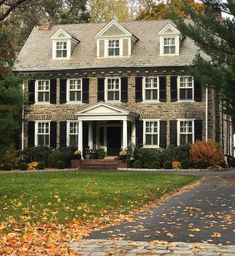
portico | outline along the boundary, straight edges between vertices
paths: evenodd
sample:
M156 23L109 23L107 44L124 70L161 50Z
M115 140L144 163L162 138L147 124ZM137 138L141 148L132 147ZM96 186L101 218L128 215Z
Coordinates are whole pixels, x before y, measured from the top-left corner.
M125 108L114 105L109 104L101 102L83 109L76 114L79 126L78 133L78 149L83 153L84 145L84 123L88 124L88 131L86 131L86 135L88 132L88 145L90 149L96 149L103 148L109 156L115 155L119 152L120 148L127 148L128 145L136 145L136 128L135 124L139 114L135 112Z

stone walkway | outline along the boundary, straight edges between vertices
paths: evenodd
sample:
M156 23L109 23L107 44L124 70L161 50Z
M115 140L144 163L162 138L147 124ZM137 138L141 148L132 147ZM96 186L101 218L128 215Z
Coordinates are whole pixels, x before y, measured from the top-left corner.
M188 243L176 242L172 243L152 241L152 242L135 241L113 240L101 240L103 239L92 240L83 240L79 242L70 244L70 247L77 250L80 256L117 256L121 255L136 256L136 255L147 256L153 255L158 256L166 255L173 256L184 256L188 255L197 256L235 256L235 245L218 245L203 243Z

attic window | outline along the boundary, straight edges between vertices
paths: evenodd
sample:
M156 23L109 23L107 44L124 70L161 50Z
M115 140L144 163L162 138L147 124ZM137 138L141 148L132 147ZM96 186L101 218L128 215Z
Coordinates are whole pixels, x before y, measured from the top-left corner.
M108 56L119 56L120 54L120 44L119 40L109 40L108 43Z
M64 42L56 42L56 58L67 58L67 42L63 41Z
M176 51L174 50L176 50L175 37L167 37L163 39L165 40L164 41L163 50L164 54L175 54Z

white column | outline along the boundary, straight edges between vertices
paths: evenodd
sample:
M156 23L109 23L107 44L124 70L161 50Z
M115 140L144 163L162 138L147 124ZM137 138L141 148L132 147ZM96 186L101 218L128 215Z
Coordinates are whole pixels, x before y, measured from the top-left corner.
M123 147L124 149L127 148L127 120L123 120Z
M205 106L206 104L205 115L205 140L208 141L208 87L206 87L206 102Z
M78 142L78 148L81 152L81 159L83 159L83 124L82 120L79 120L79 127Z
M136 129L135 122L132 122L131 125L131 141L133 146L136 146Z
M91 122L89 122L89 128L88 135L89 133L88 137L89 135L88 142L89 149L93 149L93 123Z

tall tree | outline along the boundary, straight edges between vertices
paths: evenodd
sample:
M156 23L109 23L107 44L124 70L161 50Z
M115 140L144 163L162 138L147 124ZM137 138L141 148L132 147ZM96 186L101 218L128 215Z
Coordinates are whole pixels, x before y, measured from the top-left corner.
M174 16L174 20L182 33L192 38L203 52L208 56L198 54L194 61L194 68L192 71L195 76L208 86L217 88L220 92L224 105L223 105L225 113L231 116L234 127L235 125L235 4L234 0L221 1L217 0L203 0L205 7L205 13L201 14L194 10L191 6L186 3L183 6L185 13L191 17L193 22L191 23L184 21L175 11ZM221 15L222 13L229 15L225 19Z
M113 18L117 19L119 21L125 21L129 20L133 17L132 16L129 10L128 4L129 4L128 0L118 0L120 1L112 0L90 0L89 3L90 9L91 21L96 22L107 22L111 20Z
M15 76L12 72L11 68L13 64L14 58L14 50L12 44L12 39L11 32L5 27L3 27L3 24L0 24L0 154L8 147L13 145L15 136L18 132L20 121L22 103L23 99L20 86L20 78Z
M139 20L145 19L146 20L155 20L166 19L170 19L172 14L172 8L176 10L179 15L184 18L189 18L190 16L184 11L183 6L183 5L186 1L190 7L198 12L203 12L204 7L203 6L203 5L193 0L178 0L164 1L146 0L140 0L139 5L139 12L137 15L136 19Z

